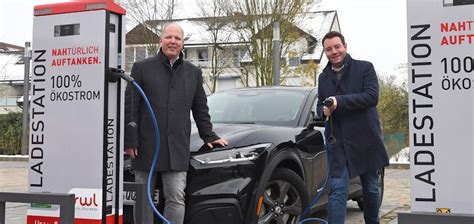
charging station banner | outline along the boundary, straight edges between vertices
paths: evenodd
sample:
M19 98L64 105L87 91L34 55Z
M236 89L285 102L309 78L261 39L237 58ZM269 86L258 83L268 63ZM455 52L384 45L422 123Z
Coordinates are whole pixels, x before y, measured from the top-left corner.
M429 212L474 214L474 118L474 96L474 0L407 0L408 65L410 141L411 199L411 212Z
M120 127L117 118L117 90L111 92L106 89L105 71L106 49L106 25L110 27L105 10L97 10L35 17L33 35L30 123L29 192L75 193L75 223L104 223L102 219L105 211L107 223L115 223L113 215L121 210L116 207L117 193L118 180L117 155L117 127ZM59 206L47 204L32 204L28 210L27 223L59 223ZM115 102L105 103L106 97Z

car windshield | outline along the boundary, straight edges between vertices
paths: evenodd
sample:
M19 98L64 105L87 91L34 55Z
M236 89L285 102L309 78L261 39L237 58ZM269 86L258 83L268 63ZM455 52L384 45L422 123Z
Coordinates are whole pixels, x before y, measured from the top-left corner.
M242 90L219 92L208 97L209 112L213 123L264 124L273 125L294 126L297 124L300 112L305 97L305 93L301 91L274 89L269 90L265 89L250 89Z

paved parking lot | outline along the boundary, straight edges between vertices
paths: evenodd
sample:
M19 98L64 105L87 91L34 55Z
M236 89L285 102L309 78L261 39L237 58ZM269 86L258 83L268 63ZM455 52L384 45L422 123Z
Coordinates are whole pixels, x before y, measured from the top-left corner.
M389 169L386 170L385 179L385 191L380 212L381 218L381 224L397 224L397 213L401 211L410 211L410 174L409 169ZM27 162L14 162L0 161L0 192L26 192L28 179ZM11 224L25 224L26 205L17 203L6 203L6 223ZM364 223L363 218L363 214L359 209L356 202L351 201L348 203L346 224L351 224ZM314 217L325 218L326 212L322 211L313 215Z
M10 162L0 161L0 192L27 192L28 188L27 186L28 182L27 162ZM6 202L6 224L26 224L26 219L25 215L26 213L26 204L20 203L10 203Z
M410 173L409 169L392 169L390 168L385 170L385 187L382 205L380 209L381 224L397 224L398 222L397 216L398 212L410 210ZM346 224L353 224L364 223L363 212L358 207L356 201L348 201L347 211ZM312 215L314 217L326 219L326 211L322 211Z

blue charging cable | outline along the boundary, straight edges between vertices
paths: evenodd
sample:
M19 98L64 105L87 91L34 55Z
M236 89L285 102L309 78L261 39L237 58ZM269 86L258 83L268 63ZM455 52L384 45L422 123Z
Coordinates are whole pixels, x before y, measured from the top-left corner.
M330 151L331 147L329 146L332 145L328 143L328 139L327 136L325 141L326 145L326 152L327 166L327 170L326 177L324 181L323 187L318 193L312 200L311 202L302 213L298 222L298 224L302 224L309 221L316 221L322 223L328 224L329 223L325 220L318 218L309 218L303 219L310 211L311 209L317 202L320 199L326 188L330 177L330 170L331 166L330 157ZM328 123L330 122L326 122L325 127L326 132L328 129Z
M122 78L130 83L135 87L142 97L149 112L151 116L155 132L156 142L156 146L153 159L152 166L151 166L147 181L147 197L149 204L153 209L154 213L166 224L171 224L171 222L164 217L157 209L154 204L151 194L151 182L152 176L158 160L160 149L160 132L156 118L150 103L147 97L142 89L134 79L130 76L125 74L123 70L113 69L109 72L113 75L111 76L118 75Z
M156 144L156 148L154 154L152 165L148 176L147 185L147 196L149 204L153 209L155 213L163 222L167 224L171 224L171 222L166 219L157 209L154 204L151 194L151 181L154 169L155 169L158 160L160 149L160 132L156 118L150 103L147 97L142 89L137 83L135 80L132 80L131 83L138 91L142 97L144 101L152 119L155 132Z

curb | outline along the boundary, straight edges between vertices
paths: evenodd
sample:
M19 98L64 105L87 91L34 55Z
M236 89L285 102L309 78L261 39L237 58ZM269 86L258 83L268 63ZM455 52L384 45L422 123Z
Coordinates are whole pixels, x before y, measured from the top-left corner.
M14 156L6 155L0 155L0 161L12 161L27 162L29 158L27 155L12 155Z
M390 163L388 167L385 168L392 169L410 169L410 163Z

